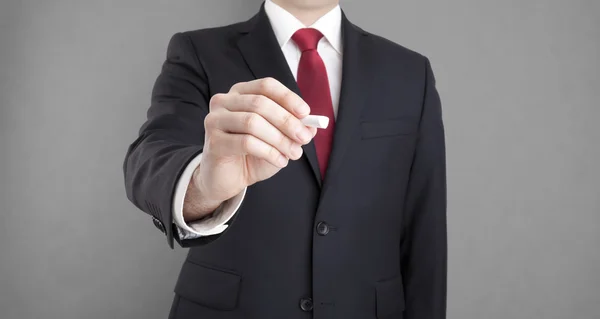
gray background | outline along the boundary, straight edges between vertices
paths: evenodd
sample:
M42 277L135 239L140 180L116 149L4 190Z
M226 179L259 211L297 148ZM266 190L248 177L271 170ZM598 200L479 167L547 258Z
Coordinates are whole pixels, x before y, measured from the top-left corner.
M596 0L458 0L454 1L432 0L341 0L344 8L353 22L431 57L444 105L447 130L449 195L449 318L545 318L598 318L600 314L600 129L600 2ZM165 318L171 301L172 289L186 250L171 250L146 215L136 210L125 198L121 168L125 151L144 119L152 85L160 67L170 35L178 31L225 24L250 17L259 7L260 0L192 0L0 1L0 317L5 319L136 318Z

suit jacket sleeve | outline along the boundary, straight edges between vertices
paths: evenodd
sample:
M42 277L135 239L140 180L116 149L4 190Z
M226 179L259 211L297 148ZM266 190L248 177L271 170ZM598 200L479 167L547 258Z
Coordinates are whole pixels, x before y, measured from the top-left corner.
M429 61L425 59L425 68L426 76L424 98L417 143L411 170L404 214L404 230L401 243L402 273L405 284L405 300L406 304L405 319L441 319L446 318L447 265L446 185L445 141L440 98L435 86L435 79Z
M152 90L151 105L147 112L147 120L140 129L139 136L129 148L124 163L124 173L127 196L138 208L152 216L155 226L166 234L169 245L173 248L173 238L179 241L179 237L172 219L172 203L177 181L189 162L202 152L204 140L204 119L208 113L209 94L206 74L196 54L195 49L186 33L178 33L172 37L168 46L166 60ZM198 241L209 241L212 236Z

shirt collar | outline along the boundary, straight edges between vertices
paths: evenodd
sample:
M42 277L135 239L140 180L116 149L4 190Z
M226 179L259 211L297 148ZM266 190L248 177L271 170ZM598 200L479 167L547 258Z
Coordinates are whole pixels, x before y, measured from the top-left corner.
M291 38L296 31L306 27L303 23L290 13L270 0L266 0L264 8L269 19L280 47L283 47ZM323 34L325 38L339 54L342 54L342 45L341 22L342 18L340 5L333 9L319 19L309 27L319 30Z

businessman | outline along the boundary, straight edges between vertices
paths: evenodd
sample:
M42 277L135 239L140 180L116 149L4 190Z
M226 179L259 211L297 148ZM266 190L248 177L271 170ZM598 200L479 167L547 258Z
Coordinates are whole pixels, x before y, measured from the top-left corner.
M151 105L137 140L129 148L124 165L127 196L138 208L151 215L154 225L165 233L171 248L174 240L190 250L177 281L170 318L181 319L201 318L248 319L278 318L445 319L447 260L445 143L440 101L428 58L360 28L348 21L336 0L267 0L249 21L223 27L174 34L168 46L166 61L153 89ZM323 130L305 126L301 120L309 114L329 117L329 126Z

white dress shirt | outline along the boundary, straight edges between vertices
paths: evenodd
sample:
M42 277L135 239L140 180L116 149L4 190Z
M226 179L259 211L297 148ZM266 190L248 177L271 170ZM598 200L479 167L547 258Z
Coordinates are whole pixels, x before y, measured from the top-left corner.
M194 171L201 162L202 154L200 154L190 162L177 182L173 205L173 219L178 228L180 239L190 239L222 233L228 226L224 224L233 217L239 208L246 193L246 188L241 193L226 201L208 218L186 224L183 218L183 205L186 192ZM342 75L342 54L341 9L338 5L309 27L319 30L324 36L318 44L317 50L324 62L328 76L333 106L334 116L337 117ZM270 0L266 0L264 8L271 24L275 35L291 71L296 80L301 51L291 38L296 31L307 27L290 13Z

